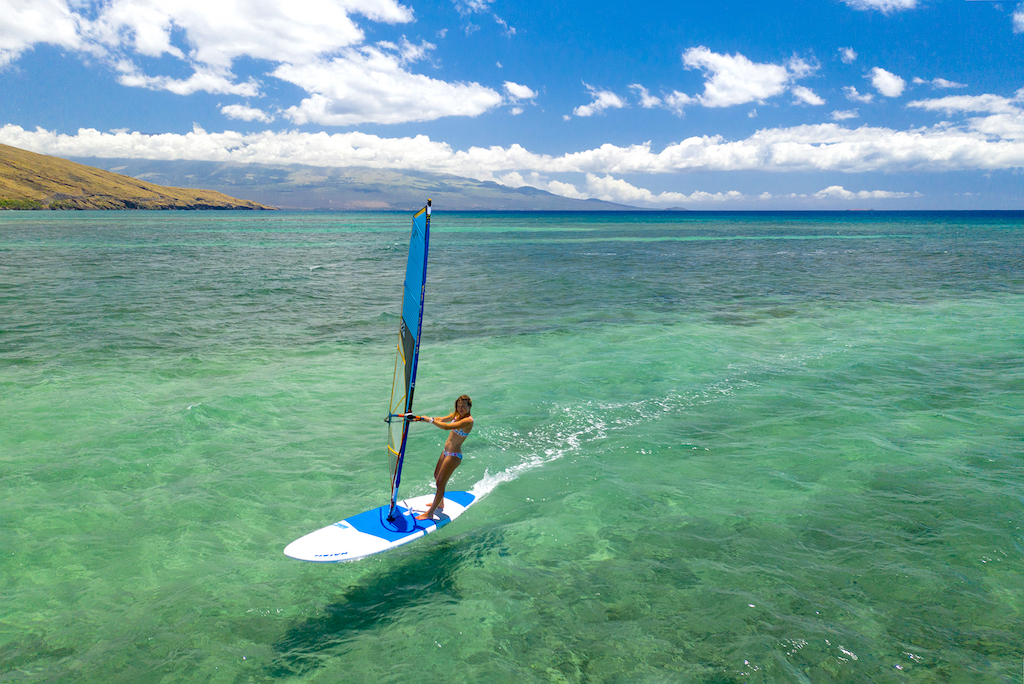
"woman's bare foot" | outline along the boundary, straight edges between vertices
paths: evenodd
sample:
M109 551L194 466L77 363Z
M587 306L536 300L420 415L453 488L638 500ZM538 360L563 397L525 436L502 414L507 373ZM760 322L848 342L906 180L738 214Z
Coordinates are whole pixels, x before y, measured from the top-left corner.
M419 520L425 520L432 519L433 517L432 512L428 511L421 514L414 519Z

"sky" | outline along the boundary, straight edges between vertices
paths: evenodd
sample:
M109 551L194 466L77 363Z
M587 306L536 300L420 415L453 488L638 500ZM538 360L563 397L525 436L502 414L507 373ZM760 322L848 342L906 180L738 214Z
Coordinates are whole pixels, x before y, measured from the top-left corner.
M833 209L1024 209L1024 2L980 0L814 0L659 2L452 0L0 0L0 143L62 157L177 159L381 168L446 173L518 187L527 185L572 198L594 198L641 207L719 210Z

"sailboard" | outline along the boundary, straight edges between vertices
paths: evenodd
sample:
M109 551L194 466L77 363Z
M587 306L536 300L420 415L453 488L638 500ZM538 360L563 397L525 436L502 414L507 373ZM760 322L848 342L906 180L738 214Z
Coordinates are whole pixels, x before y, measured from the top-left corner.
M389 503L332 524L297 539L285 548L284 554L294 559L313 562L339 562L355 560L398 547L439 529L458 517L477 499L471 492L445 492L443 509L436 510L437 519L420 521L414 517L427 510L433 501L434 493L406 500L400 499L399 492L414 398L421 337L426 286L431 208L431 200L427 200L426 206L414 215L403 292L403 300L389 414L387 418L391 490Z

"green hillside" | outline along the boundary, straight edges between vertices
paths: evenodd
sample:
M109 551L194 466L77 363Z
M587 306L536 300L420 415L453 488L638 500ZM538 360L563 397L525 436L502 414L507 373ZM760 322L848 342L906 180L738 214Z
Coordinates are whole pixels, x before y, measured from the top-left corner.
M273 209L255 202L237 199L216 191L162 186L55 157L38 154L0 144L0 209Z

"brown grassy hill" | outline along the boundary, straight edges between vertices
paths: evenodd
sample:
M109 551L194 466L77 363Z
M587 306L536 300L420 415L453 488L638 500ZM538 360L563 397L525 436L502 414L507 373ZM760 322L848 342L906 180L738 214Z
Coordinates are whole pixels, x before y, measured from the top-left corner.
M55 157L30 152L0 144L0 209L269 209L273 208L254 202L233 198L220 192L161 186Z

